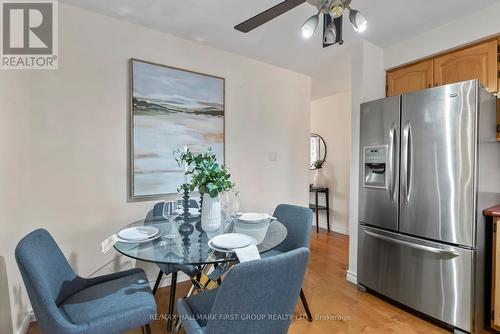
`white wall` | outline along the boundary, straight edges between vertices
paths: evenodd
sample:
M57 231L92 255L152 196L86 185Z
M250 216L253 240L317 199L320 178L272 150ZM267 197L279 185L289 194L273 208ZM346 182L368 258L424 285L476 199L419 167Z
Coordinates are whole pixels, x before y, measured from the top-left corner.
M310 79L306 76L125 22L66 5L60 4L59 71L2 72L0 76L0 108L2 115L0 137L0 176L1 180L0 201L3 223L9 233L0 235L0 254L6 258L15 331L19 329L29 306L13 255L15 243L25 234L38 227L45 227L51 232L78 273L86 277L110 260L111 265L100 272L116 270L134 265L133 261L117 257L111 252L105 256L100 253L100 241L123 225L144 217L152 202L127 203L127 131L129 86L128 61L131 57L220 76L226 77L226 158L242 198L244 209L271 212L277 204L283 202L304 205L308 203L308 172L310 118ZM278 162L269 162L269 152L278 152Z
M335 57L329 65L321 68L321 72L317 73L311 77L311 96L312 100L315 100L335 94L351 90L351 57L349 52L345 52Z
M349 206L349 185L351 142L351 93L348 91L311 101L311 131L320 135L324 138L327 146L327 156L323 169L330 192L330 226L331 230L344 234L349 234L348 216ZM326 211L320 211L319 214L320 227L326 228ZM324 195L320 194L319 204L324 203ZM314 171L310 171L310 182L312 182L314 175ZM312 204L314 200L314 195L310 194L310 200ZM314 225L316 221L314 217Z
M387 69L444 51L500 33L500 22L498 15L500 12L500 3L496 4L472 13L452 21L434 29L425 32L412 38L408 39L403 42L385 49L385 68ZM476 10L471 2L472 11Z
M347 279L353 283L357 283L357 243L358 221L358 198L359 176L359 149L360 119L360 104L369 101L384 97L385 91L384 52L377 46L366 41L363 41L357 45L352 54L352 90L351 105L352 109L351 122L351 161L349 215L349 268L347 274Z
M27 195L29 187L29 153L27 149L30 137L29 128L29 75L25 72L3 71L0 75L0 213L0 226L2 230L0 234L0 255L5 261L5 267L0 268L0 279L8 280L10 288L5 289L5 282L1 282L0 301L0 333L10 333L13 324L17 328L22 324L24 317L24 312L18 312L13 310L26 310L28 306L19 285L19 277L15 263L13 252L18 236L29 229L23 226L28 220L27 206L32 202ZM15 312L11 323L11 310ZM10 297L11 303L7 302Z

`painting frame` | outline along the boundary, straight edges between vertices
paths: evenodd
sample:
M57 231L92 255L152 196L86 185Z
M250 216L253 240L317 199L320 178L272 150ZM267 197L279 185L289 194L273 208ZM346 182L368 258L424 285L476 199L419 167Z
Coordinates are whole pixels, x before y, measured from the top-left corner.
M138 63L155 66L171 70L184 72L205 77L221 80L222 84L222 108L223 112L222 117L222 160L221 165L225 164L226 154L226 79L223 77L211 74L204 73L183 68L166 65L158 63L135 58L130 58L128 63L129 73L129 87L128 91L129 95L128 102L128 143L128 164L127 168L128 194L128 201L131 202L161 200L168 198L173 198L177 197L177 192L169 193L162 193L143 195L137 195L135 191L135 138L134 107L133 98L134 100L134 63Z

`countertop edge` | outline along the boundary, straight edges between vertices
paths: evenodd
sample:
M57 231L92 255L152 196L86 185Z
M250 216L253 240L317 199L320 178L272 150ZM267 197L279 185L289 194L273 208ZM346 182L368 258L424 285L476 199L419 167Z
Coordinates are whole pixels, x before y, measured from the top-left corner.
M483 214L486 216L495 217L500 217L500 203L499 205L483 210Z

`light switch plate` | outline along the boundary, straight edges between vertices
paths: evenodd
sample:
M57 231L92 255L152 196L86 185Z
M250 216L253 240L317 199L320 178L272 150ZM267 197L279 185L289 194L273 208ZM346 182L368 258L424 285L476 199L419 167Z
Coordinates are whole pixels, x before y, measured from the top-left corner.
M278 152L269 152L269 161L274 162L278 161Z

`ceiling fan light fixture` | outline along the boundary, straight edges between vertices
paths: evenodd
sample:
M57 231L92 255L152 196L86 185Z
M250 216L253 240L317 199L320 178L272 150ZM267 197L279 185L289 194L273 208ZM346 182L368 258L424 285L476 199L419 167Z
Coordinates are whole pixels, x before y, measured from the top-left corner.
M349 13L349 18L354 30L359 33L361 33L365 31L367 27L367 21L365 17L358 11L350 8Z
M344 16L349 12L349 18L354 30L360 34L367 29L367 19L358 11L351 8L352 0L279 0L282 1L275 5L234 27L237 30L244 33L248 33L274 19L288 12L306 2L317 10L316 14L312 16L302 25L301 32L304 39L310 39L315 33L319 24L320 15L322 15L323 24L322 27L323 48L335 44L343 45L343 41L342 37ZM330 26L332 20L336 23Z
M307 39L311 38L314 34L317 28L319 21L319 13L317 14L312 16L303 24L302 29L302 36Z

